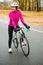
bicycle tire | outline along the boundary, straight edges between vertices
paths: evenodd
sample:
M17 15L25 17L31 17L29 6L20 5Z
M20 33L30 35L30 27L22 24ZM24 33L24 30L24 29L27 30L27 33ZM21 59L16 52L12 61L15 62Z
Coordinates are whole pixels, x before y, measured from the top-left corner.
M13 39L13 43L16 49L18 48L18 42L17 38L15 39Z
M28 52L26 54L22 47L22 38L20 40L20 45L24 55L27 57L29 55L30 51L29 43L26 37L23 38L24 39L25 39L27 43L28 51L27 49Z

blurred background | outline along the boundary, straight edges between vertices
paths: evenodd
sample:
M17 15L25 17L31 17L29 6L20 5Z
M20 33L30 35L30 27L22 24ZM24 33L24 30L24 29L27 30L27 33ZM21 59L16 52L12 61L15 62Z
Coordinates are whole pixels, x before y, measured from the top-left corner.
M32 11L43 11L43 0L0 0L0 9L4 10L2 9L7 10L5 9L10 10L11 9L10 5L13 1L17 1L19 3L19 7L21 10Z
M43 0L0 0L0 65L43 65ZM29 42L30 50L30 55L27 57L26 57L23 55L21 50L20 47L16 50L14 47L14 45L12 45L12 48L13 52L10 56L8 53L8 23L10 22L9 17L9 13L11 9L10 4L11 6L12 1L13 3L14 1L18 2L20 11L22 11L23 16L26 22L31 28L31 30L27 32L25 31L26 36ZM19 20L19 24L22 25L20 21Z

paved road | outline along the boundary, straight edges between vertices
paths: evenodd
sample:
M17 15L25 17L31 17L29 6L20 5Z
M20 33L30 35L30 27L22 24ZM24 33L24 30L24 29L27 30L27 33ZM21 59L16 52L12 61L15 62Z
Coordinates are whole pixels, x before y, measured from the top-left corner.
M41 27L37 26L35 26L31 25L32 30L27 33L26 34L27 37L30 43L30 54L27 59L26 57L25 57L22 52L21 49L16 50L13 45L12 43L13 54L12 52L11 56L8 52L8 33L7 29L8 31L7 23L6 22L8 21L0 20L0 65L43 65L43 27L39 26ZM41 32L40 33L40 31L41 31Z

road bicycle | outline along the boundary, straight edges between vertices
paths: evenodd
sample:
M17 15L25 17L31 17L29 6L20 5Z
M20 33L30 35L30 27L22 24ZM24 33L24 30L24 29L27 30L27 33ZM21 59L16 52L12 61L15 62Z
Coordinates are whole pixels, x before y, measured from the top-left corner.
M23 27L20 27L16 29L16 33L15 31L12 39L14 45L17 50L18 47L20 42L20 45L24 55L27 56L29 55L30 50L29 43L28 39L27 39L25 34L23 30L23 29L27 30ZM23 46L21 45L24 44Z

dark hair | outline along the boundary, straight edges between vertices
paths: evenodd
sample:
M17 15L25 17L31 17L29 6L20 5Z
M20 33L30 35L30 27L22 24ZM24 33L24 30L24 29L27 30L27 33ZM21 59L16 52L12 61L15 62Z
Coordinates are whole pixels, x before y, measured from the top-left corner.
M16 6L16 9L18 9L18 6Z

